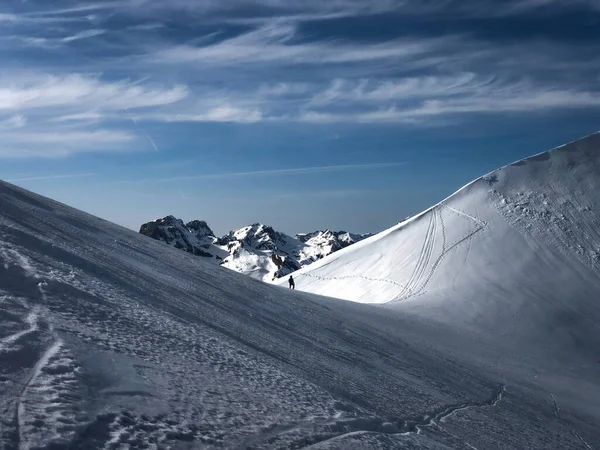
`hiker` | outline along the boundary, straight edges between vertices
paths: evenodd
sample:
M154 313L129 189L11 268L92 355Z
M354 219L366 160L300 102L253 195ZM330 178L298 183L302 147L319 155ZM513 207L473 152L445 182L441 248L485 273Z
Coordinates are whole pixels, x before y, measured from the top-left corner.
M293 278L290 274L289 281L289 288L291 289L295 289L295 283Z

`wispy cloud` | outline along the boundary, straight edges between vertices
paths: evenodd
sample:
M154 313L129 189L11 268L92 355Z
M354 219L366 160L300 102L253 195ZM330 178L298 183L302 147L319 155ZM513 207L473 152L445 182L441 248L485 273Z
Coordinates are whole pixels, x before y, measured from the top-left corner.
M173 0L166 2L159 0L124 2L121 7L129 5L131 10L135 11L137 7L142 7L147 11L184 10L190 13L203 14L211 14L223 19L234 17L236 21L249 24L271 19L275 17L281 20L301 20L310 21L337 18L374 15L386 13L405 15L426 14L430 15L441 14L470 15L476 17L510 16L524 14L559 14L567 10L578 8L586 10L599 10L600 6L596 0L573 0L569 2L558 2L554 0L506 0L499 2L492 0L467 1L461 0L333 0L325 2L320 0L306 0L302 2L292 2L284 0L232 0L228 2L184 0ZM257 15L249 17L246 12L251 9L258 11Z
M424 97L444 97L468 94L474 95L494 88L493 83L498 81L491 76L479 78L475 73L459 73L450 75L428 75L417 77L409 77L376 81L365 79L357 81L340 79L334 80L328 88L314 95L310 103L316 106L323 106L335 102L348 101L377 102L403 100ZM496 83L496 87L501 84Z
M2 142L0 158L45 157L66 156L77 153L101 151L134 150L126 145L138 140L136 136L123 127L130 110L140 110L173 104L188 96L188 88L180 84L170 87L126 80L118 81L106 81L97 75L78 74L56 75L11 73L3 75L0 90L0 112L11 116L0 121L0 138ZM112 126L100 128L105 120L112 121ZM144 133L155 150L157 144Z
M104 129L96 130L81 130L77 131L63 130L59 131L47 130L41 130L29 131L22 129L18 131L9 131L1 133L2 143L0 147L0 158L9 159L35 157L52 158L68 156L74 154L81 153L110 152L127 150L131 151L131 145L138 139L135 135L125 131Z
M203 112L193 113L173 113L151 114L139 116L139 119L171 123L176 122L224 122L247 123L254 123L260 121L263 117L262 112L257 108L246 108L227 105L222 105L217 107L211 108Z
M0 131L11 130L21 128L25 126L27 122L26 118L21 115L15 115L6 119L0 120Z
M189 92L184 85L178 85L168 88L157 86L142 85L131 81L103 81L100 77L83 74L71 74L59 76L53 75L33 75L15 74L3 80L0 89L0 110L19 110L69 106L79 108L84 107L88 109L115 111L163 105L176 102L186 97Z
M129 30L138 31L152 31L160 29L165 27L166 26L162 23L158 22L152 22L148 23L143 23L129 26L127 29Z
M70 132L58 131L54 132L50 131L34 133L22 132L16 133L12 132L3 134L4 138L13 142L50 144L54 143L74 145L78 145L85 143L91 146L109 143L129 142L135 138L128 132L113 130L109 131L105 130L98 130L96 131L76 131Z
M557 109L592 108L600 107L600 91L591 91L571 89L564 89L550 85L536 84L526 80L503 81L490 78L479 80L469 75L450 78L427 77L385 81L371 86L369 82L348 83L343 80L336 80L330 87L314 96L309 103L310 109L303 111L298 118L301 121L316 123L351 122L366 123L416 123L437 116L448 116L462 114L483 113L496 114L510 112L551 111ZM331 108L336 105L344 105L347 112ZM387 103L387 107L380 107L382 102Z
M100 36L107 33L107 30L99 29L88 29L90 30L85 30L59 37L26 36L10 36L8 39L19 41L27 46L43 48L48 50L57 49L67 44L81 40Z
M87 13L100 10L112 10L121 8L126 4L122 1L109 1L105 2L99 2L86 5L80 5L64 8L53 9L51 8L42 8L23 14L24 16L29 17L61 16L70 15L81 13Z
M85 111L85 112L70 114L62 115L52 118L51 121L56 122L84 121L97 121L101 120L107 116L101 112L95 111Z
M5 180L11 183L29 181L50 180L54 180L72 178L76 178L91 177L96 175L93 173L83 173L79 174L54 175L38 176L22 178L11 179Z
M514 38L489 36L479 28L471 33L447 24L462 24L481 18L504 21L514 17L549 17L565 11L598 11L597 0L578 0L560 3L549 0L466 1L348 0L290 2L282 0L234 0L226 2L183 0L115 0L81 4L66 0L54 6L35 0L8 7L0 16L8 31L0 32L0 45L10 52L0 78L0 136L4 143L0 158L13 152L19 155L72 154L83 151L119 150L143 143L146 150L155 149L160 135L145 132L157 124L226 122L242 124L295 122L308 123L436 125L452 123L475 114L515 114L532 111L549 112L561 109L600 108L600 86L597 77L600 66L596 45L557 39L553 33ZM409 25L415 19L428 21L422 29L409 26L375 32L372 25L383 16ZM365 19L365 34L342 24L350 16L353 25ZM192 31L176 21L183 16L199 25ZM131 125L131 117L141 123L136 132ZM103 132L97 142L85 141Z
M107 33L107 30L99 29L88 29L90 30L85 30L70 36L63 37L61 40L63 42L72 42L77 40L90 38L102 35Z
M333 64L352 63L409 57L414 57L428 53L451 41L452 37L446 36L443 40L434 38L428 39L399 39L381 43L357 45L347 42L312 42L308 43L297 40L297 27L291 24L273 23L268 25L216 43L197 47L186 45L180 45L166 48L151 56L151 60L165 64L188 63L229 65L236 64L262 64L276 62L282 64Z

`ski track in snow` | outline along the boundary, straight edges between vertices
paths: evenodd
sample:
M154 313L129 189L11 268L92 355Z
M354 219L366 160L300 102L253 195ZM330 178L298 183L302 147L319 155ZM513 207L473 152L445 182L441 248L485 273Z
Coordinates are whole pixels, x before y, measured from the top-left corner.
M433 232L426 235L424 245L424 249L421 254L411 277L404 290L394 299L387 303L394 303L404 301L415 297L423 293L431 280L442 261L450 252L466 242L470 242L473 237L487 226L485 222L447 205L442 203L431 211L431 220L433 223ZM477 224L477 228L464 236L449 246L447 246L446 237L446 229L443 217L443 208L447 209L471 220ZM438 220L439 220L442 237L442 248L439 254L431 266L425 277L423 276L431 260L431 254L434 244ZM425 260L425 264L419 265L419 261Z
M24 255L20 252L14 249L2 242L0 242L0 258L2 258L3 262L4 269L8 269L10 266L10 262L19 267L29 276L34 276L35 270L33 266L31 261Z
M14 428L15 444L19 450L28 450L48 445L66 445L73 436L84 418L77 415L77 409L74 405L78 398L77 364L64 345L62 339L55 337L51 324L41 318L42 307L38 305L30 306L28 298L15 298L5 295L2 303L10 300L27 314L23 321L29 327L0 339L0 353L17 353L21 350L20 341L31 335L35 342L40 342L48 333L52 340L29 371L29 375L23 383L15 379L8 382L21 388L14 400ZM26 280L37 286L40 297L46 308L45 316L49 314L47 297L44 287L48 284L44 281L37 282L40 278L39 273L30 259L15 249L8 248L4 244L0 250L0 255L4 260L4 268L8 269L11 265L22 269ZM37 332L41 333L38 337L32 336ZM42 322L46 331L42 331ZM2 377L7 380L11 378Z
M572 435L577 438L582 445L588 450L592 450L592 447L583 439L579 433L577 433L570 423L562 417L559 406L553 393L550 394L553 402L555 416L560 420L567 425Z
M440 422L443 423L459 412L473 409L477 409L489 407L496 407L503 398L507 389L507 385L500 385L496 391L493 398L489 400L481 402L468 403L447 407L440 411L427 414L418 419L397 419L388 421L377 417L369 417L321 424L329 427L330 430L341 429L345 428L349 430L325 440L320 441L301 448L304 450L315 448L329 441L338 441L347 437L355 435L359 433L379 433L393 435L405 436L413 434L422 434L424 429L435 427L439 428L443 432L447 433L458 439L470 448L477 449L464 441L461 437L451 434L440 426Z
M425 237L422 248L412 273L408 281L398 296L401 299L405 299L418 294L417 287L421 281L429 263L430 262L435 242L438 219L438 208L435 208L431 211L429 225ZM445 250L443 247L442 252Z
M390 302L391 303L403 301L416 296L425 291L427 286L431 280L442 261L448 253L466 242L471 240L475 235L486 227L486 223L454 208L443 203L436 209L440 221L442 232L442 249L439 255L432 265L426 277L423 279L422 275L424 271L417 275L414 289L409 289ZM442 208L445 208L475 222L478 226L477 228L447 247L445 226L442 215ZM432 210L432 220L435 221L436 214ZM433 247L433 241L429 246ZM427 258L429 263L430 257Z
M57 354L62 345L62 341L56 341L44 352L34 368L33 373L26 383L22 393L17 402L17 410L16 414L19 433L19 450L28 450L34 445L29 442L27 429L28 427L26 422L27 408L25 405L26 399L30 391L35 384L43 369L47 365L51 358Z
M507 385L502 385L497 391L495 397L491 402L487 402L482 404L466 404L462 406L450 408L446 411L441 413L432 420L432 425L434 425L438 422L445 422L448 418L461 411L467 410L473 408L489 407L493 407L497 406L499 402L503 399L504 394L507 389Z
M37 330L38 328L38 317L39 311L37 308L28 314L25 320L29 326L29 328L18 332L8 336L0 340L0 353L7 351L10 347L13 344L17 341L22 337Z
M50 444L59 446L68 444L76 434L78 427L85 422L85 417L78 414L79 393L78 366L61 339L57 339L44 351L34 368L30 377L25 384L16 405L16 418L19 440L19 450L28 450Z
M399 302L413 298L423 293L437 270L442 261L450 252L466 242L470 242L473 237L487 226L485 222L477 218L456 209L443 203L431 211L430 225L427 231L423 245L423 249L420 254L411 277L400 294L394 299L387 303L394 303ZM446 227L443 217L443 210L444 208L449 210L476 223L478 227L449 246L446 240ZM442 241L440 253L432 264L430 264L434 247L438 221L441 231ZM430 266L429 271L425 270Z
M349 279L362 279L370 282L392 284L402 289L395 299L386 303L394 303L411 299L423 294L444 258L453 250L465 243L469 243L473 237L487 226L486 222L442 203L431 210L429 223L420 253L412 273L407 282L403 284L394 280L368 277L361 275L336 276L330 277L313 274L309 272L303 273L299 276L317 279L323 281L339 281ZM475 229L448 246L446 234L446 227L443 217L443 209L447 209L473 222L477 225ZM434 257L437 232L441 233L441 249L438 255Z

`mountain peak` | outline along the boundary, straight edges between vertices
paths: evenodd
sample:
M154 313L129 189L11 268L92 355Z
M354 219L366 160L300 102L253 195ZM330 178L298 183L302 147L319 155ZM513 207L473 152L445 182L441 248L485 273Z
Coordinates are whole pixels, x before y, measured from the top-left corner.
M306 234L299 234L293 237L275 230L272 226L257 222L230 232L218 239L206 222L201 220L195 220L185 223L171 215L164 218L142 225L140 233L191 253L209 258L213 261L227 268L267 281L284 276L354 243L366 237L362 235L352 235L346 232L318 231Z
M209 226L206 221L200 220L194 220L187 223L186 226L187 229L198 237L214 237L215 235L211 228Z

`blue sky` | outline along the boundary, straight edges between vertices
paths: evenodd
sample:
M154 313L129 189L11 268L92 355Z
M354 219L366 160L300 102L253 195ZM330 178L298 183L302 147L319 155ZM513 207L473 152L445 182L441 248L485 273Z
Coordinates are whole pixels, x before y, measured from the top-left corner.
M87 2L26 0L4 2L0 8L0 178L136 230L145 221L171 214L187 220L205 219L219 235L253 222L264 222L290 234L326 228L377 232L435 203L474 178L514 160L551 148L600 129L600 0L551 1L547 0L373 0L306 0L298 3L285 0L120 0Z

